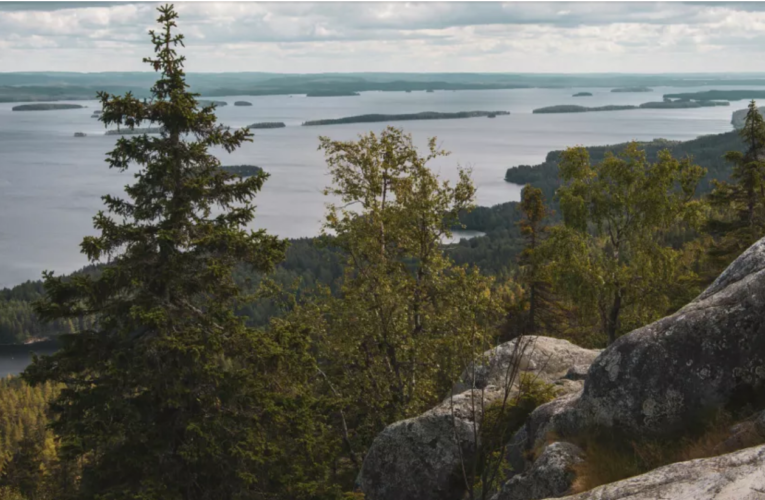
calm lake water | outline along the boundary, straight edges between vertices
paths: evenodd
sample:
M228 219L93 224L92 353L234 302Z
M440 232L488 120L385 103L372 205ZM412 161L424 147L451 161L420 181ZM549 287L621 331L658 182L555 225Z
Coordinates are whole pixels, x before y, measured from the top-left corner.
M530 114L533 108L559 104L605 105L610 104L635 104L659 100L665 92L709 90L705 87L679 89L664 87L649 93L612 93L607 89L537 89L395 93L367 92L358 97L307 98L303 96L223 97L230 105L218 109L219 121L234 128L261 121L284 121L287 128L256 131L254 141L230 155L215 150L223 164L256 164L272 174L256 201L258 211L253 227L262 227L283 237L308 237L318 233L326 200L320 191L329 183L322 153L317 150L319 134L347 141L368 130L381 131L386 124L356 124L301 128L302 121L370 113L409 113L427 111L503 110L513 114L494 118L397 122L413 135L416 143L423 148L429 136L438 136L440 146L453 153L431 165L445 178L455 179L457 166L472 167L479 205L490 205L519 199L520 187L502 181L507 167L541 162L549 151L575 145L597 145L658 138L684 140L729 130L732 111L745 107L744 101L723 107L677 110L637 110L576 114ZM83 235L92 234L92 216L102 207L100 195L121 193L123 186L133 181L132 172L109 171L104 162L105 153L111 149L117 137L103 135L102 124L89 116L99 103L84 102L88 109L30 112L11 112L12 103L0 103L0 288L39 278L44 269L65 273L74 271L87 263L78 248ZM252 107L233 107L234 99L252 101ZM594 97L574 98L571 94L585 90L593 92ZM86 132L86 138L73 138L74 132Z
M40 355L51 355L58 347L57 341L44 341L33 344L25 345L0 345L0 379L10 375L15 375L23 371L26 366L31 363L33 353Z

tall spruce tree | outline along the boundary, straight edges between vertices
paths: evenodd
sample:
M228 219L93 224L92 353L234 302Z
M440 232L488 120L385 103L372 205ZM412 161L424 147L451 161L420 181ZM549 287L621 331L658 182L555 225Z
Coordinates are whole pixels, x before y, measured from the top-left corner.
M213 106L200 107L185 81L184 58L175 52L184 37L175 33L177 14L171 5L159 8L160 32L150 32L156 56L144 60L160 74L149 101L99 92L103 122L132 128L148 122L162 127L161 136L138 135L119 139L107 158L108 167L124 171L137 165L134 183L126 187L127 198L103 196L107 211L98 213L93 220L99 235L85 237L80 247L92 263L111 257L100 276L76 275L67 280L45 272L46 297L36 305L37 314L48 320L94 316L94 325L62 338L63 347L55 355L36 359L23 376L34 384L51 380L65 385L52 405L53 429L62 442L62 461L83 464L77 499L183 499L296 498L315 494L309 482L322 474L309 468L316 466L312 426L320 425L307 387L315 373L305 341L297 334L277 330L271 335L247 329L232 310L241 297L231 273L241 262L265 272L284 256L285 242L263 232L245 230L255 213L250 201L263 185L266 175L239 178L223 171L208 149L215 146L230 152L252 137L247 129L231 131L217 125Z
M521 302L523 310L512 319L520 323L512 329L519 334L542 334L550 335L561 329L563 321L563 309L553 293L549 277L546 271L544 252L540 251L549 229L545 222L553 213L545 206L542 190L527 184L522 191L521 201L518 207L522 214L522 219L517 223L525 242L524 248L518 258L520 268L519 279L524 288L524 298Z
M711 217L707 225L709 232L717 238L717 242L710 250L710 255L719 267L724 267L742 252L765 234L765 123L754 101L750 101L744 125L739 133L746 146L746 152L730 151L724 157L733 164L732 183L714 181L714 189L709 198L712 207L718 210L717 216Z

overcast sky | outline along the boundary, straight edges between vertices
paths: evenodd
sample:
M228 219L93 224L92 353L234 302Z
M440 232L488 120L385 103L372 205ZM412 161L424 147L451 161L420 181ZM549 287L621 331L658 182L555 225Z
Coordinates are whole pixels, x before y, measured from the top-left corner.
M377 71L400 72L748 72L765 70L765 3L523 3L307 3L202 3L178 2L179 26L187 38L188 72L259 71L295 73ZM0 71L149 71L140 60L151 52L147 32L154 24L156 3L67 2L45 3L0 2Z

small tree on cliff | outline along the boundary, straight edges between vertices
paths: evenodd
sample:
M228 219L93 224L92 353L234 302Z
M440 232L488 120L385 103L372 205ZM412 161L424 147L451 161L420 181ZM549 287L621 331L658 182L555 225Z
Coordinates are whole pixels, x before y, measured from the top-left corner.
M569 299L580 308L592 310L600 319L600 325L609 342L613 342L622 328L622 318L626 311L638 316L635 325L642 324L666 313L668 301L665 291L684 271L678 265L679 253L662 244L662 235L682 219L697 224L700 217L700 202L693 199L696 187L705 170L691 163L690 159L676 160L667 150L660 152L656 163L648 162L644 152L633 142L618 155L609 154L599 165L591 165L587 150L581 147L571 148L563 153L560 164L560 175L564 185L557 191L565 225L553 229L546 245L552 253L551 268L557 289L567 294Z
M147 122L161 125L164 133L155 137L141 135L119 139L107 159L109 167L123 171L136 164L135 183L126 187L127 198L103 196L108 212L99 212L93 220L99 234L82 240L82 252L94 263L110 255L111 261L100 276L77 275L65 280L45 272L46 298L36 305L39 316L49 320L94 316L94 326L62 337L63 347L55 355L36 360L23 375L30 382L55 381L65 386L53 404L53 428L62 442L62 461L83 464L77 499L179 499L298 498L309 489L313 448L312 431L322 420L306 413L314 400L305 388L314 378L313 362L300 335L278 331L271 336L249 330L232 311L241 296L231 273L241 262L265 272L284 256L285 242L263 232L244 230L255 214L250 202L266 180L264 173L243 179L225 172L208 148L217 146L229 152L251 139L248 129L230 131L217 125L213 107L200 107L185 81L184 58L175 53L184 36L174 33L177 15L172 6L159 7L161 32L150 31L156 56L144 60L160 74L149 101L139 100L129 93L121 97L99 92L104 123L135 127Z
M732 176L733 183L714 181L714 189L709 197L711 205L719 211L719 217L711 217L707 225L710 233L717 237L717 243L710 251L710 256L717 262L719 267L724 267L758 239L765 235L765 121L759 112L755 102L750 102L744 125L739 133L746 146L746 152L730 151L724 156L733 166Z

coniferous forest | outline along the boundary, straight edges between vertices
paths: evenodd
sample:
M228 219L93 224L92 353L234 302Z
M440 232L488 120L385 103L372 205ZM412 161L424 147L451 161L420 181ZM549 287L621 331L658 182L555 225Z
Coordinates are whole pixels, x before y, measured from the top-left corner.
M258 193L268 189L268 173L242 177L222 169L211 148L233 151L253 138L249 129L233 130L218 124L213 104L202 105L185 80L182 29L173 6L163 6L150 37L154 52L143 61L157 73L150 99L99 92L103 122L130 129L159 123L161 135L120 135L104 164L131 179L124 198L103 196L104 209L93 218L96 235L83 237L81 248L91 265L68 276L46 273L43 280L0 291L0 343L17 343L56 336L62 347L54 355L36 358L21 376L0 380L0 500L127 500L297 499L333 500L363 498L355 482L371 442L388 424L418 415L442 401L456 379L487 349L525 335L555 336L588 348L604 348L629 331L671 314L695 297L750 245L765 235L765 122L752 100L742 130L683 142L658 141L552 152L543 164L509 169L506 180L523 185L522 200L488 208L474 206L475 188L466 169L455 184L441 180L427 165L444 154L434 137L426 150L418 150L404 129L391 127L347 141L319 138L330 181L325 191L340 201L328 207L320 237L288 241L263 231L248 230ZM472 492L487 491L504 458L496 443L535 407L554 397L539 381L523 381L528 390L507 415L499 411L496 426L483 426L484 458L464 474ZM443 239L462 228L484 231L485 236L446 245Z

